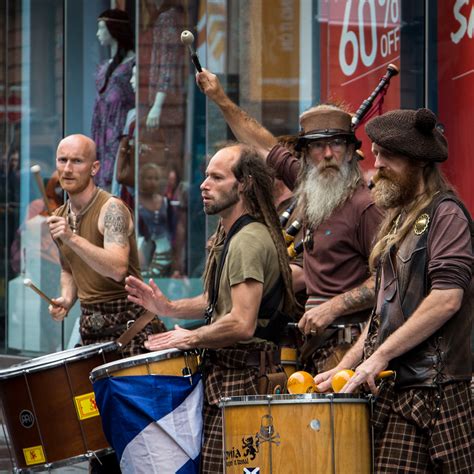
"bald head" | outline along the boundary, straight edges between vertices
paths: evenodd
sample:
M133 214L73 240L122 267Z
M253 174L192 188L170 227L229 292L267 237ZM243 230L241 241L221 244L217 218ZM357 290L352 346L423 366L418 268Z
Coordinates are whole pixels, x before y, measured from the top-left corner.
M62 156L66 150L68 154L73 152L77 156L81 156L83 157L92 163L96 161L96 145L94 141L90 138L84 135L80 134L73 134L75 135L70 135L61 140L58 146L57 151L57 157Z

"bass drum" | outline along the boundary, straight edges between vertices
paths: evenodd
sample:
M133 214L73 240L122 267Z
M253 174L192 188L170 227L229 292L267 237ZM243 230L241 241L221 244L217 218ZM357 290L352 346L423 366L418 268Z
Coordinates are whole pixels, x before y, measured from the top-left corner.
M222 399L224 441L223 446L223 461L226 474L240 474L244 472L254 472L263 474L292 472L306 474L314 473L323 474L357 474L372 473L372 450L371 431L369 425L369 399L343 394L303 394L301 395L280 395L233 397Z
M0 394L10 445L17 471L44 470L77 463L88 459L95 454L104 454L111 450L102 432L100 417L89 376L90 371L96 366L121 358L116 342L105 342L63 351L36 358L0 371Z

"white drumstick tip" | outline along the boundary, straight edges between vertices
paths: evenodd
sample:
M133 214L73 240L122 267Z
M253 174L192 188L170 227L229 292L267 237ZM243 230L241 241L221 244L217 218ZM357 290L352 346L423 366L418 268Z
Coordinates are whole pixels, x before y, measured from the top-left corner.
M41 169L40 165L33 165L32 167L31 165L31 169L30 167L32 173L40 173Z
M31 279L27 278L26 278L23 280L24 286L31 287L32 283Z
M186 45L191 45L194 41L194 36L190 31L186 30L184 30L181 34L181 42Z

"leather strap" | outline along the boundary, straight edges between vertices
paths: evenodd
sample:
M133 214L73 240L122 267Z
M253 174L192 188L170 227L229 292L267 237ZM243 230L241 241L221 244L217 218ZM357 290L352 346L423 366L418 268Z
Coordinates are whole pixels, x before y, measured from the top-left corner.
M146 310L116 341L119 346L120 350L127 346L130 342L140 331L144 329L146 325L150 323L155 317L155 314L147 310Z

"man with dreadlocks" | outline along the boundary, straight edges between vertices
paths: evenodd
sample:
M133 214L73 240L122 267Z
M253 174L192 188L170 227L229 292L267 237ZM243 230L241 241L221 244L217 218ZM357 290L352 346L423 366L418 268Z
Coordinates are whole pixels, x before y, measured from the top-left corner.
M205 279L205 292L197 297L175 301L169 301L152 281L148 285L133 277L128 277L126 282L130 300L162 315L185 319L202 318L206 309L209 324L194 330L187 330L178 326L164 337L150 337L145 344L150 351L171 348L188 349L205 348L205 389L203 446L202 453L202 473L222 473L222 414L217 404L221 397L250 395L258 394L257 380L259 371L279 366L279 353L276 345L270 341L273 336L270 329L276 320L270 316L292 312L294 303L288 258L277 215L273 205L272 178L263 162L252 148L239 144L226 147L217 152L209 162L201 189L205 212L209 215L219 215L221 219L207 263Z
M427 472L472 473L472 396L470 386L472 371L470 341L472 317L472 269L473 261L471 216L446 181L438 167L448 156L447 140L436 126L436 116L428 109L391 111L368 122L366 130L373 143L376 169L374 195L377 204L388 211L370 258L371 266L377 268L377 304L366 332L335 370L358 366L344 391L351 392L365 382L375 394L374 376L387 367L396 371L395 381L383 383L378 392L374 411L375 445L375 472ZM326 389L334 370L316 377L319 388Z
M285 147L279 145L273 135L230 100L215 75L204 69L195 76L200 89L219 106L228 124L239 141L255 146L261 155L290 189L294 190L304 217L305 236L303 267L307 296L306 311L299 323L299 327L307 336L311 336L302 349L302 359L307 363L306 370L320 372L336 365L342 355L360 334L360 323L368 319L368 310L374 303L374 285L368 269L368 258L377 229L382 217L381 212L375 207L361 175L356 150L360 145L352 130L350 114L333 105L321 105L311 108L300 116L301 133L295 148L303 153L299 160ZM334 324L346 326L342 329L327 329Z

